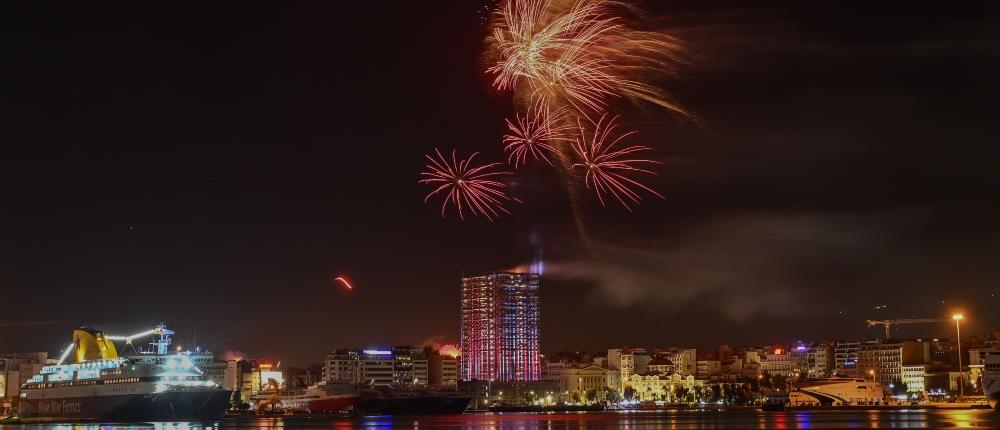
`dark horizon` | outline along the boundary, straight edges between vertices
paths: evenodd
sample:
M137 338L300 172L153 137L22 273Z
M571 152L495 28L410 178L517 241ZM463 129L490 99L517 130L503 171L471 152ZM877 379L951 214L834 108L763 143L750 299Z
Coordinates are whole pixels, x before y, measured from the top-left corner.
M4 5L2 30L5 64L0 72L3 202L0 277L5 304L0 320L0 352L59 351L79 324L119 334L140 331L162 321L178 331L177 343L301 364L316 362L334 348L458 341L460 278L465 274L515 267L541 257L546 265L540 287L542 351L590 350L629 345L763 345L779 341L881 337L882 328L866 328L865 319L940 317L964 311L963 335L999 329L1000 251L997 95L1000 72L1000 6L987 2L929 6L907 3L769 1L749 7L738 1L640 2L651 22L685 43L687 63L669 89L703 120L699 125L646 105L626 120L662 164L652 183L666 198L648 198L631 213L613 205L602 207L588 193L583 211L589 241L582 238L558 175L535 162L520 170L511 191L524 202L495 223L478 217L440 219L439 201L423 202L428 189L417 182L425 153L453 148L501 162L504 119L514 112L508 96L491 88L480 57L486 32L477 9L489 0L392 5L310 4L180 8L146 3L115 8ZM904 326L903 337L951 337L954 326ZM331 280L346 275L355 288L347 293Z

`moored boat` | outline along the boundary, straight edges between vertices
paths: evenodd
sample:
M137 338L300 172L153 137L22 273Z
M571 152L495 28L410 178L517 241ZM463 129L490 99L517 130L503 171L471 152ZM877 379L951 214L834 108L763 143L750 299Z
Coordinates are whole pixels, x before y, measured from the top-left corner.
M193 363L189 356L182 353L171 354L167 352L173 332L161 324L152 330L128 337L113 337L96 330L83 328L74 331L73 342L63 353L58 364L45 366L22 386L19 400L18 417L26 419L59 419L117 421L204 420L221 418L229 403L231 392L209 380ZM141 357L119 357L113 340L125 340L130 343L133 338L151 334L159 336L153 344L157 349ZM70 361L70 352L76 352Z
M361 412L372 414L403 415L442 414L462 413L466 410L472 398L455 391L415 390L367 390L362 392L357 407Z

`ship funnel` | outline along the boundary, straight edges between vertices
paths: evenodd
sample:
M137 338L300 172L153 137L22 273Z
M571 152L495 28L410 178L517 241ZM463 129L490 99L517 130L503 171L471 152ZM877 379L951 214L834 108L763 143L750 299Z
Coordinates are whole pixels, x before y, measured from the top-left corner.
M112 341L105 337L104 333L99 331L83 327L79 329L74 330L73 338L73 342L76 346L75 358L77 363L80 363L91 360L105 360L118 358L117 351Z

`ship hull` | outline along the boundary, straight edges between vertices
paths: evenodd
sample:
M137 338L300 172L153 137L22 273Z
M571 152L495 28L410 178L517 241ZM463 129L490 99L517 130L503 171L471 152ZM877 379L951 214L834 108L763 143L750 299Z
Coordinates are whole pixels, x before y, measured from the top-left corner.
M356 407L366 413L376 413L393 415L451 414L464 412L468 406L471 399L467 397L451 397L418 396L412 397L362 398Z
M211 391L173 392L146 394L59 398L55 399L21 399L18 414L20 418L65 420L89 420L126 422L134 421L181 420L212 420L221 418L229 404L231 391L227 390Z
M343 396L341 397L334 397L312 400L307 403L307 410L311 413L340 413L348 410L357 403L358 397L356 396Z

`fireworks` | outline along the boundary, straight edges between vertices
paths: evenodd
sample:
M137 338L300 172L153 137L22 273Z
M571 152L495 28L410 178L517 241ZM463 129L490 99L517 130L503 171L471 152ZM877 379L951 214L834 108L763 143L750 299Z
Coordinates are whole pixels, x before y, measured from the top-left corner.
M622 97L656 104L687 116L688 112L673 102L665 92L646 82L640 81L641 77L660 74L673 75L680 44L662 33L631 29L621 16L614 14L620 10L629 10L625 3L608 0L509 0L497 11L489 41L488 59L492 65L486 71L494 76L493 85L500 90L527 90L526 96L535 104L552 106L566 104L585 114L589 112L603 113L610 97Z
M553 145L556 141L570 140L563 135L570 128L562 124L565 117L565 110L559 109L549 115L539 110L529 109L524 118L519 114L515 114L515 121L506 120L509 131L503 138L505 145L505 151L509 153L508 162L513 165L515 169L527 162L527 155L531 154L535 159L544 161L551 166L552 164L549 155L561 156L558 149Z
M574 169L578 167L585 169L585 183L588 189L593 189L602 205L604 205L604 195L611 195L627 210L631 211L629 201L636 204L640 203L641 197L637 190L644 190L658 197L663 198L660 193L625 175L630 173L657 174L640 166L660 163L654 160L634 158L635 154L652 149L645 146L638 145L615 148L618 144L627 137L636 133L634 130L614 137L617 116L605 121L607 116L603 115L595 125L591 137L587 138L582 124L578 124L579 134L578 138L572 145L582 162L573 164Z
M697 118L673 101L664 89L662 80L676 77L675 66L680 63L681 43L662 32L641 29L641 16L629 0L503 0L490 18L485 54L486 72L497 90L511 92L517 113L505 121L508 130L502 139L509 164L515 169L527 163L529 156L556 169L569 194L579 233L586 239L579 182L593 190L603 207L608 199L615 200L629 211L648 194L662 198L661 194L639 181L638 176L657 174L650 169L659 162L638 157L652 148L640 145L623 145L622 141L636 132L618 132L617 118L608 113L628 107L622 101L656 105L696 122ZM453 151L450 161L435 149L436 157L426 156L429 161L420 181L437 187L426 196L425 201L439 193L444 196L440 212L443 218L450 204L463 220L465 211L493 220L508 212L504 204L516 200L506 194L507 185L497 179L511 173L497 169L498 162L473 167L474 154L466 160L459 160Z
M501 164L496 162L478 166L473 166L473 160L479 153L474 153L467 159L459 160L453 150L450 161L443 156L439 150L435 149L436 157L424 155L429 162L421 174L424 178L418 182L437 186L425 198L425 202L438 193L446 195L441 207L441 214L443 218L450 202L457 211L460 218L464 220L464 211L467 210L474 214L482 215L492 221L499 217L503 213L511 213L502 205L508 201L520 202L505 193L507 185L496 178L512 173L494 169Z

